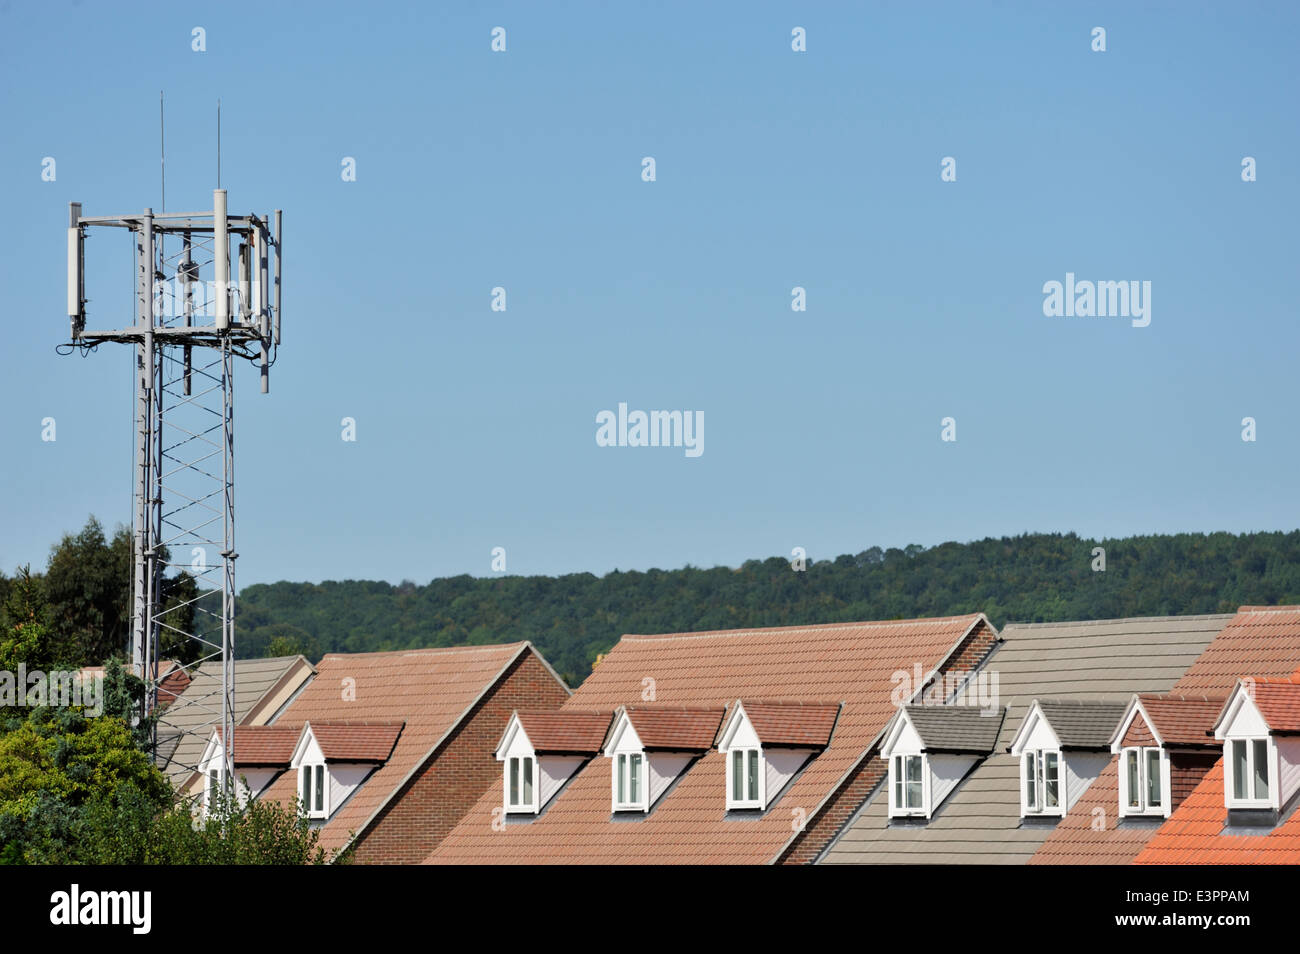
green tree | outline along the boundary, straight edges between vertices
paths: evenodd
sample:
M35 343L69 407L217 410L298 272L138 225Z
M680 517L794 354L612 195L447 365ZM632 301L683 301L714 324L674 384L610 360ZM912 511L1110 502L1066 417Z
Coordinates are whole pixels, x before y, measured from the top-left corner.
M197 824L187 805L177 804L161 812L146 794L129 789L93 803L74 827L80 861L103 864L228 865L315 865L349 861L348 857L326 852L319 844L319 832L302 813L275 802L252 801L244 807L217 795L207 820Z
M119 526L111 542L106 540L102 527L92 515L82 530L75 534L66 534L52 549L46 573L46 590L52 613L52 621L62 647L64 657L84 665L100 664L109 655L126 647L130 627L131 601L132 542L129 529Z
M48 624L49 615L39 580L32 577L29 566L20 568L7 593L0 615L3 620L3 628L0 632L0 671L15 672L21 662L29 670L50 670L56 662L53 632Z
M254 638L265 639L265 646L261 654L263 658L271 658L296 655L302 655L310 661L319 659L320 654L315 640L307 633L298 627L288 624L280 623L258 629Z
M126 650L132 623L131 577L133 566L133 541L130 529L120 525L107 540L100 522L92 515L79 533L64 535L52 549L45 576L45 586L61 657L75 665L96 665L112 654ZM160 602L168 625L161 628L159 656L189 663L201 656L201 644L176 632L193 633L199 591L194 577L182 570L161 580ZM164 546L159 553L165 567L170 561L170 552Z

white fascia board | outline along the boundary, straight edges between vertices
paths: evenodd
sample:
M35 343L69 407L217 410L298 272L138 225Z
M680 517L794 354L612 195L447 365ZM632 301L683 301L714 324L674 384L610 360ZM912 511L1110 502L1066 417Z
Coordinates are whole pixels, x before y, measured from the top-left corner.
M915 737L917 745L905 746L905 750L899 750L896 754L911 755L917 755L924 754L925 747L909 716L904 708L900 707L890 724L887 736L881 748L881 757L888 759L893 757L896 753L896 748L910 735Z
M610 733L603 753L606 757L611 758L620 753L644 752L644 748L632 724L626 709L621 709Z
M304 724L302 731L296 744L291 758L290 765L292 769L296 770L301 767L302 762L309 747L314 740L314 734L312 733L310 724L309 722Z
M729 752L732 743L740 728L749 721L747 715L744 711L741 700L737 699L719 737L717 748L720 753L725 754Z
M1043 749L1060 750L1060 744L1055 732L1039 706L1039 702L1036 698L1031 705L1013 739L1010 748L1011 754L1018 757L1023 753L1027 741L1040 724L1046 727L1053 738L1054 744Z
M200 772L206 772L210 762L214 760L220 760L223 748L219 738L218 730L214 728L205 747L203 754L198 764L198 768Z
M1252 711L1259 719L1261 723L1267 723L1255 705L1251 696L1251 686L1244 680L1239 677L1214 726L1214 738L1219 742L1227 739L1233 725L1244 711Z
M535 750L523 727L517 711L513 712L495 752L496 761L505 761L511 749L515 747L518 738L522 736L523 746L527 748L529 755L535 755Z

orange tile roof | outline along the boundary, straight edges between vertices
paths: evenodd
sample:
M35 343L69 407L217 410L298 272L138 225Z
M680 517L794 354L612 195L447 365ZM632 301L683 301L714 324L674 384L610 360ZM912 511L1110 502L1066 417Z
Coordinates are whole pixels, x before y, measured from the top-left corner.
M863 757L895 710L894 689L916 664L927 673L938 667L985 617L975 614L960 617L647 636L625 635L568 701L564 709L637 705L647 692L661 705L722 707L742 697L823 702L829 698L845 701L829 747L813 758L773 805L759 817L727 818L724 758L714 748L695 761L646 816L627 822L611 823L610 760L596 757L582 767L541 816L502 829L491 824L502 797L499 785L485 793L427 860L431 863L743 863L765 863L775 859Z
M274 723L301 727L304 723L347 721L406 722L389 759L377 768L346 803L320 828L320 844L328 851L348 845L350 830L360 837L369 823L485 692L494 685L520 654L533 651L528 643L371 653L326 655L317 665L317 678L306 686ZM297 797L297 780L287 772L273 782L263 797L291 805Z
M1240 676L1287 678L1300 664L1300 606L1267 607L1243 606L1171 690L1176 693L1227 694Z
M290 726L251 725L247 726L238 725L234 730L234 765L239 766L288 766L292 758L293 751L301 735L301 728ZM217 737L224 739L223 727L216 727Z
M1185 827L1187 818L1209 819L1209 802L1193 799L1207 784L1213 789L1217 823L1209 823L1217 836L1224 819L1221 764L1211 771L1158 829L1133 826L1118 829L1118 763L1115 757L1031 858L1032 864L1124 864L1144 858L1151 847L1160 847L1159 860L1147 859L1152 863L1180 863L1170 855L1165 832ZM1300 672L1300 606L1265 607L1243 606L1174 686L1171 695L1206 693L1209 699L1230 692L1238 678L1255 674L1257 684L1262 680L1295 678ZM1194 739L1202 718L1198 711L1194 724L1174 725L1171 733L1181 739ZM1155 712L1150 714L1163 738L1166 732ZM1256 841L1250 836L1231 836L1239 842ZM1201 841L1205 843L1207 827L1201 828ZM1211 720L1211 728L1219 713L1220 702ZM1207 857L1195 863L1216 863Z
M1253 679L1252 700L1272 732L1283 733L1300 732L1300 681L1289 679L1284 680L1264 678Z
M660 706L636 706L625 709L631 724L642 744L649 751L702 751L711 749L726 709L722 706L697 708Z
M763 745L822 748L828 743L840 709L839 703L761 702L742 700L744 710Z
M596 711L517 710L516 714L535 752L542 754L594 754L600 751L612 718L611 711L600 712Z
M1227 812L1224 803L1223 789L1224 779L1223 762L1221 757L1197 786L1136 855L1133 863L1141 865L1172 864L1214 865L1219 864L1300 864L1300 813L1295 813L1265 835L1222 834Z
M179 662L165 659L156 661L153 668L154 678L158 685L158 706L164 707L174 702L191 682L191 676ZM79 667L78 674L80 680L105 675L104 665ZM123 662L121 668L129 673L134 671L131 662Z
M179 697L189 685L192 680L190 675L179 663L163 660L157 666L156 671L163 673L158 682L158 706L164 706L169 705Z
M334 722L310 721L310 730L327 762L383 762L388 760L404 726L404 722L381 723L365 722Z
M1029 860L1030 865L1128 864L1147 842L1154 828L1135 825L1118 826L1119 786L1119 761L1116 755L1107 765Z

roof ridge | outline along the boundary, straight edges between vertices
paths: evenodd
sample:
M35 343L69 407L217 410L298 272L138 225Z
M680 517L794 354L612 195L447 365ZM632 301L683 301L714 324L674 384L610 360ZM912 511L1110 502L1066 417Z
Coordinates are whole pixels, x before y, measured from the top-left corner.
M1105 697L1096 699L1078 699L1066 697L1034 697L1034 701L1041 704L1060 705L1095 706L1108 705L1127 705L1130 698L1109 698Z
M934 617L918 617L894 620L884 620L806 624L797 624L780 626L680 632L676 633L650 634L624 633L620 640L637 640L641 641L683 639L703 637L744 636L753 634L832 629L836 628L853 629L905 626L919 626L960 621L973 621L985 614L981 612L954 616Z
M326 658L336 657L350 659L365 657L394 656L412 656L446 654L461 652L477 652L519 648L528 644L527 639L516 642L453 646L447 647L422 647L410 649L364 652L360 653L330 652L323 654L322 663Z
M639 705L625 705L618 707L628 711L673 711L696 712L710 712L727 709L727 704L701 704L697 705L687 704L648 703Z
M981 712L988 711L989 707L976 704L955 704L940 702L919 701L901 704L899 708L924 710L929 711L970 711ZM1006 708L1003 706L997 706L994 708ZM1053 700L1042 700L1050 702Z
M1300 613L1300 605L1291 604L1274 606L1260 605L1252 605L1240 606L1236 615L1247 614L1293 614Z
M740 702L753 705L788 706L838 706L843 704L843 700L832 700L824 699L820 700L792 698L758 699L739 696Z
M1238 613L1217 613L1215 614L1202 614L1124 617L1095 619L1031 622L1019 622L1009 621L1003 624L1002 632L1005 634L1008 629L1041 629L1065 627L1096 626L1121 623L1177 621L1198 620L1232 619Z

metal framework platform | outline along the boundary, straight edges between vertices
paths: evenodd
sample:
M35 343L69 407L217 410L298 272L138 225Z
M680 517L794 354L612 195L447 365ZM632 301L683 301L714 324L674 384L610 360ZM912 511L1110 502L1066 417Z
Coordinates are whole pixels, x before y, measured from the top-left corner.
M225 189L216 189L212 211L83 217L80 203L71 203L68 232L68 310L73 348L92 349L106 343L128 344L134 351L135 434L131 666L148 687L141 717L149 720L156 744L176 732L158 698L163 648L194 641L197 656L186 668L218 662L221 670L220 700L193 700L208 707L222 729L224 758L215 778L222 791L231 792L234 758L234 649L235 551L234 370L236 360L248 360L260 366L261 392L266 393L281 335L282 215L278 209L270 216L228 216ZM134 326L112 330L86 330L85 250L90 229L119 227L134 234ZM174 586L185 574L194 580L192 589ZM236 244L231 280L232 240Z

